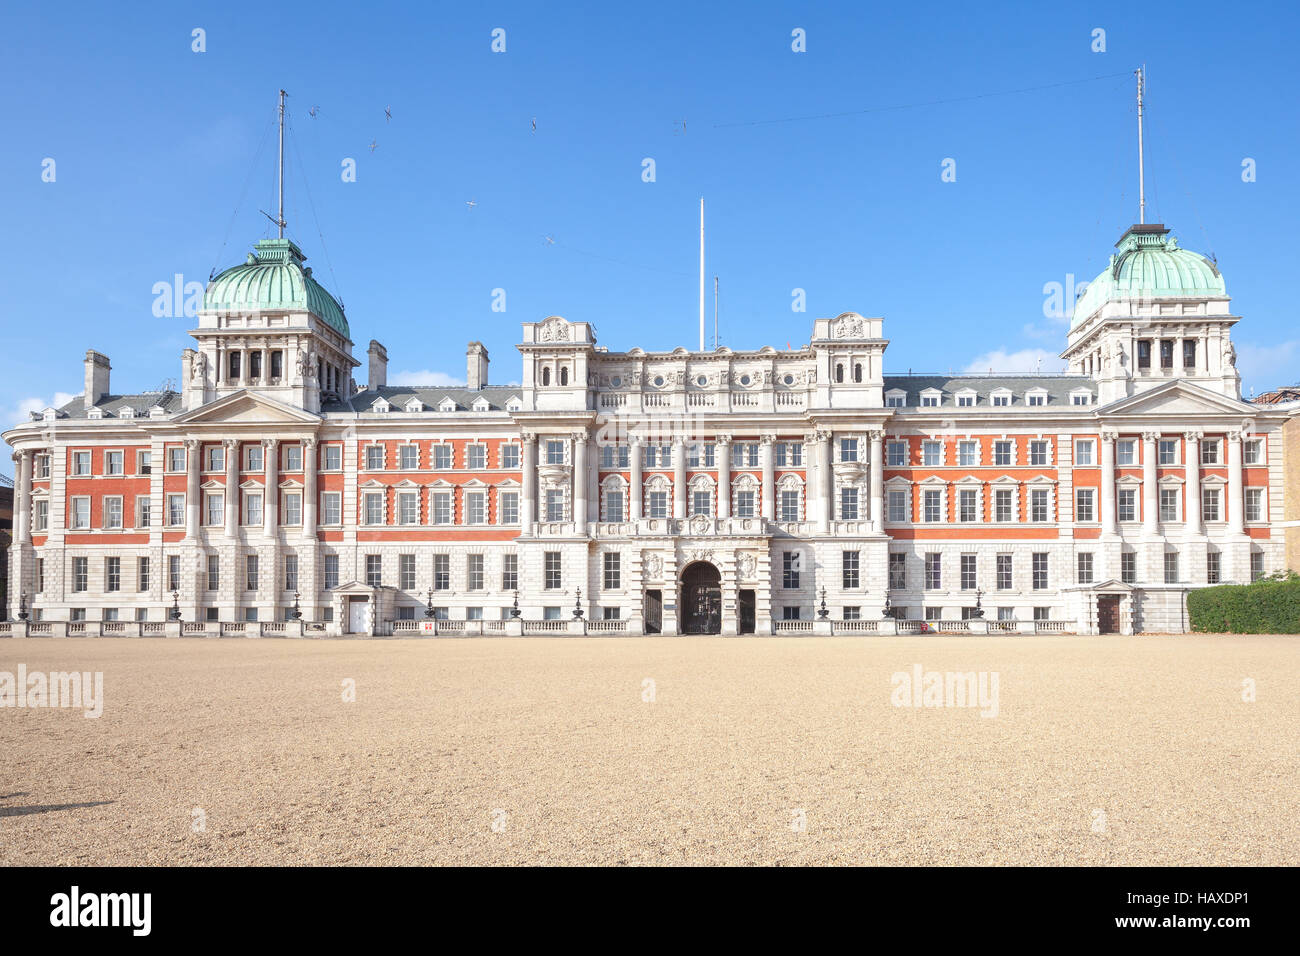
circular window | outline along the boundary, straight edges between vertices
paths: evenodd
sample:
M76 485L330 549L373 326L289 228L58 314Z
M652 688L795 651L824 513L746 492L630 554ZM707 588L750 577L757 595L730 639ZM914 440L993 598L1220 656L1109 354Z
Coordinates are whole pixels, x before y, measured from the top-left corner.
M790 374L786 374L783 379L784 384L788 385L792 385L794 382L794 376Z
M653 381L654 386L663 386L664 382L663 376L656 376Z
M611 386L616 388L621 386L622 380L620 376L613 376L610 380Z
M746 386L750 385L751 381L751 377L747 374L740 377L740 383L742 386Z
M703 387L707 385L708 381L707 376L703 375L698 376L696 381L698 386Z

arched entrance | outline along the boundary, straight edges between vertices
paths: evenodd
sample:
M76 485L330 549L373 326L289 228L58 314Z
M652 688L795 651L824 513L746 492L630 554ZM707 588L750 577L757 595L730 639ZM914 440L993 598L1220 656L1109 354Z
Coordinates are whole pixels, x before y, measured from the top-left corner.
M721 634L721 578L719 570L712 564L706 561L698 561L687 566L681 575L682 597L682 634Z

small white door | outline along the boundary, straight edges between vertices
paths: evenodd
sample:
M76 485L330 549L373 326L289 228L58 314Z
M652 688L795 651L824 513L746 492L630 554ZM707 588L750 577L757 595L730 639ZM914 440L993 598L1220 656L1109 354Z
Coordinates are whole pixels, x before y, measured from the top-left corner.
M368 617L369 602L365 600L353 599L349 601L349 633L365 633L369 631Z

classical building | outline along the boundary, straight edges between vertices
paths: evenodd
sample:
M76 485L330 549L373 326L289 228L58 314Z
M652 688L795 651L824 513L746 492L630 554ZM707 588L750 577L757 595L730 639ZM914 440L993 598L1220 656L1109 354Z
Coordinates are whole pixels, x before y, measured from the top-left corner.
M1255 404L1265 406L1275 413L1285 412L1290 416L1282 430L1283 493L1280 520L1274 523L1275 530L1279 532L1284 542L1285 567L1300 574L1300 385L1286 386L1258 396L1251 401Z
M1122 235L1110 264L1078 301L1063 354L1069 374L1034 376L902 376L886 374L884 320L851 313L814 320L809 344L794 350L609 351L587 323L552 317L522 326L520 385L489 385L487 350L470 342L465 388L388 386L384 346L369 341L366 385L359 388L349 322L289 239L270 239L208 284L177 392L115 393L107 357L87 352L84 396L6 431L17 465L17 507L9 586L39 621L161 621L174 605L186 622L282 621L296 607L328 633L392 633L422 620L502 622L516 606L526 621L567 620L576 607L605 630L743 633L808 630L821 610L843 630L889 618L957 623L972 618L1009 631L1027 622L1084 633L1183 631L1187 591L1215 582L1246 581L1282 567L1283 412L1242 401L1230 332L1237 321L1216 264L1179 246L1163 226L1136 225Z

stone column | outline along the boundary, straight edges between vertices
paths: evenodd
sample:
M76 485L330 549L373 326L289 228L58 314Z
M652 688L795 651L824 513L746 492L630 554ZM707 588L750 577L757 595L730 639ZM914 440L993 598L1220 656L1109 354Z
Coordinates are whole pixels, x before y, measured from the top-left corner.
M1227 530L1229 534L1238 535L1244 534L1243 452L1242 447L1243 434L1239 431L1232 431L1227 435L1228 451L1228 484L1227 499L1225 503L1226 511Z
M1199 441L1203 436L1203 432L1189 430L1185 435L1185 496L1184 507L1185 533L1189 536L1199 535L1202 531L1202 508L1199 477L1200 463Z
M1145 432L1143 436L1143 462L1142 507L1143 533L1145 537L1154 537L1158 535L1158 525L1159 505L1157 469L1159 432Z
M195 540L198 536L201 503L200 498L200 458L202 451L201 443L196 439L187 439L184 443L186 450L187 480L186 491L186 538Z
M264 484L263 505L264 535L275 536L278 532L278 439L265 439L263 443L265 486Z
M760 513L762 518L768 521L775 520L774 493L774 448L775 436L771 434L760 435L760 464L762 476L760 493L761 507Z
M573 520L578 529L578 533L583 535L587 534L588 504L588 454L588 436L586 430L572 433L573 452L572 457L572 472Z
M629 520L636 523L642 516L643 508L642 452L643 440L638 436L629 436L629 458L630 474L629 505L630 509Z
M30 544L33 520L32 492L33 450L26 449L13 455L17 480L14 521L17 544L22 545Z
M679 436L673 439L672 448L674 476L673 487L673 517L678 520L685 519L687 510L686 503L686 448L684 439Z
M818 530L822 533L829 533L831 520L833 516L834 477L833 462L833 436L830 430L818 432L818 473L817 478L818 496L822 502L818 518L819 524Z
M878 534L883 532L883 432L879 430L869 431L870 449L870 515L873 532Z
M522 453L522 467L521 530L524 535L535 535L537 488L537 434L525 431L522 435L523 442Z
M717 435L715 442L715 448L717 472L717 494L716 511L718 519L725 519L730 517L730 452L732 435Z
M1101 501L1100 505L1102 529L1104 535L1116 535L1115 468L1115 442L1117 435L1113 430L1102 430L1101 467L1100 477L1101 487Z
M314 538L316 533L318 506L318 443L316 438L308 438L303 441L303 455L304 483L302 528L304 537Z
M234 538L237 532L240 500L239 484L240 444L237 440L228 439L223 442L225 457L225 522L224 533L227 538Z
M259 381L264 386L270 384L270 349L264 346L261 350L261 365Z

